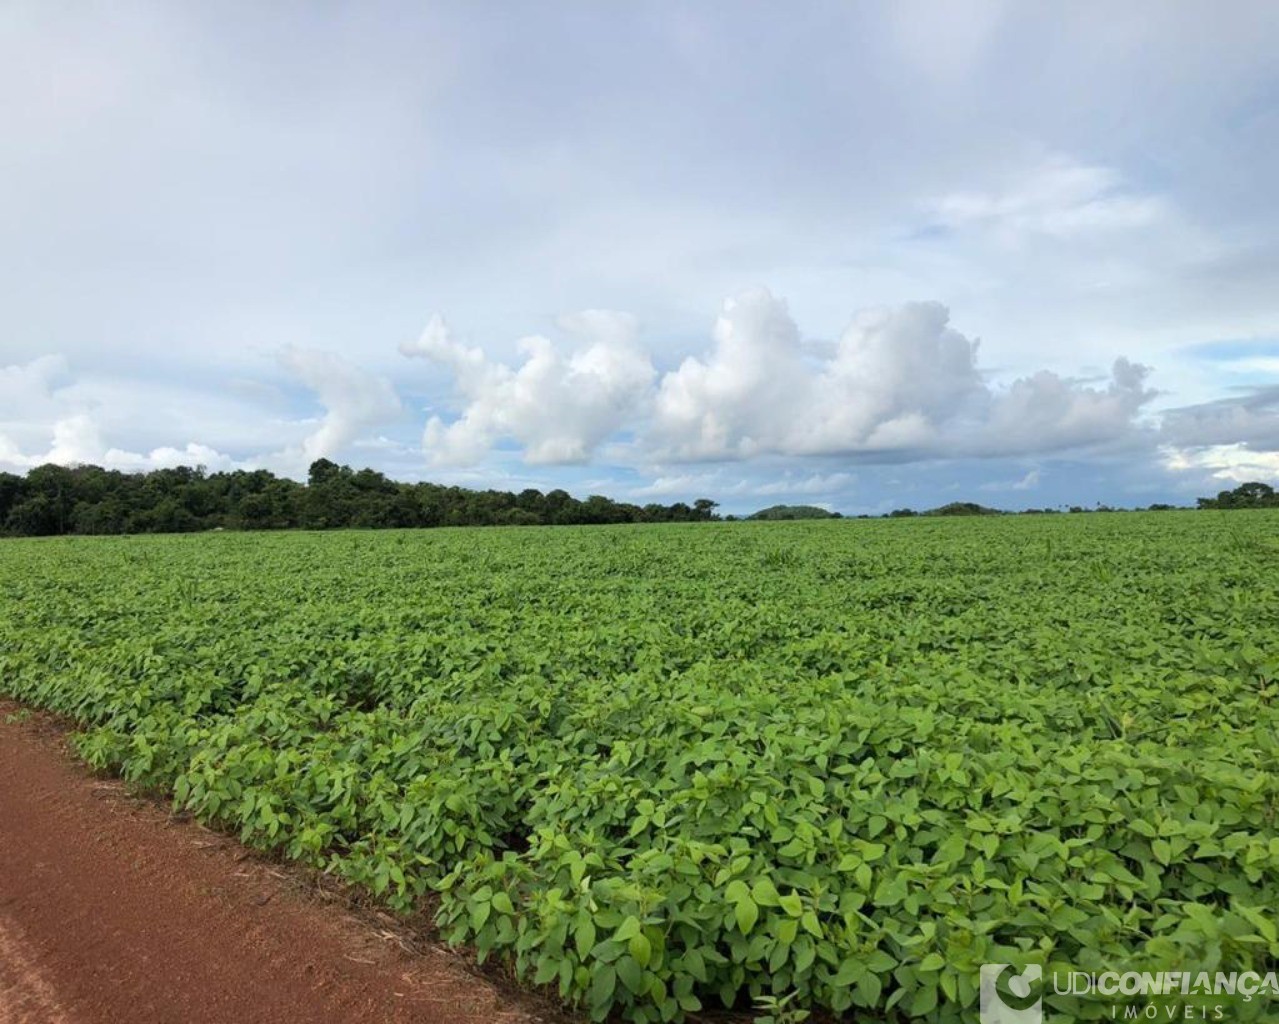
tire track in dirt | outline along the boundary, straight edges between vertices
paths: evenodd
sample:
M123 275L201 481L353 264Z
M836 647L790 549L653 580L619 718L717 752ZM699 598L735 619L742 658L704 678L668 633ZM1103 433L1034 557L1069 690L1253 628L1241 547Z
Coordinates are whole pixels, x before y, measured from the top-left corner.
M326 904L302 892L294 878L254 859L233 841L171 817L152 802L132 799L118 783L96 780L69 758L60 739L37 719L20 724L7 720L0 702L0 1024L409 1024L525 1024L541 1017L534 1002L501 990L468 969L459 956L431 945L407 950L391 928L380 931L349 913L340 901Z

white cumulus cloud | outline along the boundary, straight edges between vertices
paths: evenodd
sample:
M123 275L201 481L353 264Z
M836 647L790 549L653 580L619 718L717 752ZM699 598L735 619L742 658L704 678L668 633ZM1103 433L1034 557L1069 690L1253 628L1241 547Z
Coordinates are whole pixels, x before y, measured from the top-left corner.
M545 337L531 336L518 342L523 361L517 368L490 360L482 350L457 341L442 318L434 316L418 341L400 346L404 355L429 359L449 369L465 405L451 424L434 415L427 423L422 442L432 462L439 464L465 464L477 461L498 442L509 440L520 444L529 463L586 463L598 446L634 419L649 394L655 373L649 356L635 345L636 326L633 318L621 313L593 310L560 318L560 326L574 337L575 343L567 352Z
M1102 387L1087 386L1046 370L1018 379L1006 388L990 390L988 410L968 444L976 454L989 455L1051 452L1102 444L1122 439L1133 431L1138 414L1157 394L1145 385L1150 369L1121 357L1114 362L1109 381Z
M105 468L133 472L142 472L165 468L202 466L211 471L249 468L249 464L238 462L231 457L208 446L191 442L181 449L164 446L145 452L136 452L106 445L99 426L89 413L79 412L55 420L51 427L51 443L47 450L27 454L6 437L0 434L0 467L23 470L50 463L66 466L92 464Z
M658 393L652 434L666 458L727 458L749 456L771 449L792 427L796 404L810 379L800 335L784 304L766 290L757 289L726 301L713 329L714 350L705 358L687 357L676 370L664 375Z
M0 368L0 469L21 471L46 463L66 465L89 464L130 471L201 465L213 471L264 466L299 476L314 459L336 454L358 441L370 428L400 414L401 404L390 382L330 353L294 347L280 354L281 365L313 392L323 411L315 420L282 422L275 414L263 415L259 404L189 380L162 385L100 376L75 376L65 358L54 355ZM236 458L204 440L190 439L192 435L227 435L246 455ZM146 444L147 440L185 435L185 443Z
M1052 451L1111 442L1131 432L1138 414L1155 393L1143 386L1149 369L1120 358L1115 362L1110 381L1103 387L1089 387L1045 370L998 388L986 382L977 364L978 345L950 326L948 309L939 303L917 303L859 314L824 358L812 355L782 302L761 289L727 302L714 330L714 348L705 359L690 358L662 380L651 434L665 459L733 459L768 453L788 455L894 454L901 459L947 455L989 456Z
M1164 466L1175 472L1205 472L1213 479L1235 484L1253 481L1265 481L1279 478L1279 451L1257 451L1243 444L1222 444L1193 449L1180 449L1169 445L1162 450Z
M325 410L319 426L302 441L300 454L306 463L336 454L369 428L386 422L400 413L401 404L395 389L386 378L373 374L330 352L292 346L282 352L280 358L282 364L313 391ZM287 450L275 457L275 461L289 461L294 451Z
M519 345L525 360L516 368L490 359L482 349L460 343L439 316L433 318L418 341L400 348L405 355L428 358L450 371L463 404L453 419L432 415L423 434L426 453L435 464L477 464L501 443L515 442L528 463L582 463L608 441L612 459L649 465L747 460L767 456L843 456L903 462L936 457L986 457L1050 452L1110 444L1136 435L1143 409L1156 393L1145 386L1148 368L1121 358L1115 361L1108 381L1097 387L1044 370L1003 385L989 384L977 363L978 343L951 327L947 307L932 301L858 313L834 344L804 340L785 303L760 287L727 300L713 327L710 351L689 356L659 379L637 341L632 318L595 311L561 319L561 326L578 336L578 347L566 350L544 337L525 338Z

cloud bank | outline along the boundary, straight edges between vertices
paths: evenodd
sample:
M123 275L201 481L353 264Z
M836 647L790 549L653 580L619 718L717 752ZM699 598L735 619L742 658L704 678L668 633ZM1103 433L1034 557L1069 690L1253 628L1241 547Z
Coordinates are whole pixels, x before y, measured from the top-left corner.
M274 355L280 379L229 379L216 398L163 393L168 409L141 404L119 380L75 376L67 359L54 355L0 368L0 468L21 471L43 463L91 463L131 471L200 464L211 470L267 468L300 478L314 459L393 462L395 475L429 474L479 487L519 478L522 487L552 479L585 489L635 496L713 494L730 499L808 497L832 504L874 478L876 486L899 486L882 472L892 467L971 466L971 489L1042 498L1046 478L1063 487L1075 465L1130 466L1143 494L1177 480L1179 488L1279 473L1279 386L1245 388L1230 398L1158 411L1150 368L1120 355L1105 373L1076 378L1047 368L1002 377L982 365L979 341L959 331L941 302L913 302L857 312L834 340L806 338L784 300L759 287L725 300L704 344L671 359L670 343L647 345L635 316L596 309L560 316L555 336L531 335L516 342L512 358L461 340L437 314L418 339L399 348L448 394L429 408L416 445L395 434L414 420L393 379L329 351L293 345ZM188 436L152 445L131 444L134 426L158 422L172 437L175 422ZM573 477L574 467L599 467L605 476ZM219 435L217 425L234 419L235 435ZM1123 479L1123 470L1111 468L1104 480Z
M435 463L470 464L480 461L498 444L516 445L527 463L581 463L611 440L610 455L648 464L745 460L769 455L875 457L894 461L1045 453L1120 443L1142 432L1141 414L1156 393L1145 384L1150 369L1122 358L1115 360L1109 380L1098 387L1043 370L1001 385L989 382L978 364L978 343L953 328L945 305L931 301L859 313L833 344L806 342L784 302L761 288L728 299L713 326L710 349L659 375L637 341L633 320L598 310L561 322L579 337L566 347L540 336L518 343L525 360L515 368L489 360L481 349L460 344L437 316L417 342L401 348L405 355L428 358L451 372L461 404L450 423L437 413L428 422L422 443Z
M179 447L167 444L136 451L108 442L104 421L115 431L132 432L168 411L148 406L140 395L107 379L75 380L68 361L59 355L41 357L27 363L0 367L0 469L23 470L43 464L94 464L127 472L202 465L211 471L264 468L299 476L314 459L339 454L367 431L400 415L401 403L391 381L367 371L332 353L292 346L280 352L279 363L293 381L305 387L322 410L321 415L283 422L250 403L223 394L220 402L197 404L174 417L190 430L218 430L230 416L253 416L254 425L234 424L237 435L249 435L259 443L257 448L238 458L200 440L188 440ZM165 389L171 403L181 404L183 389Z

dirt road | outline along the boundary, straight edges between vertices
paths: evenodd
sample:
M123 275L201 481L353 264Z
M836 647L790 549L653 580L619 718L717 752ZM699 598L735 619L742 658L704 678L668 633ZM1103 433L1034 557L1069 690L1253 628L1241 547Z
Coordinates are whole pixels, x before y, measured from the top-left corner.
M295 876L249 856L237 844L188 822L171 820L163 807L130 797L120 784L95 778L71 760L57 734L37 719L15 723L0 704L0 1024L399 1024L491 1024L537 1020L534 1005L497 989L450 952L411 942L391 923L356 915L340 900L325 901L303 890Z

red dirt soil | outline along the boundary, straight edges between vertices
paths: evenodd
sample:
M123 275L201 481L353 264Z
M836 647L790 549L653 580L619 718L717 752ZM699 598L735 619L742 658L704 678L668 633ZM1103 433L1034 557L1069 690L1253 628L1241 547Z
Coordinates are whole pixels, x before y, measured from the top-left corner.
M468 970L459 956L429 945L416 949L389 918L383 929L341 904L307 895L297 876L248 855L237 843L170 815L152 801L132 798L121 784L97 779L71 760L59 736L37 717L23 722L12 721L13 706L0 703L0 1024L395 1024L412 1021L421 1024L518 1024L539 1019L531 1007Z

